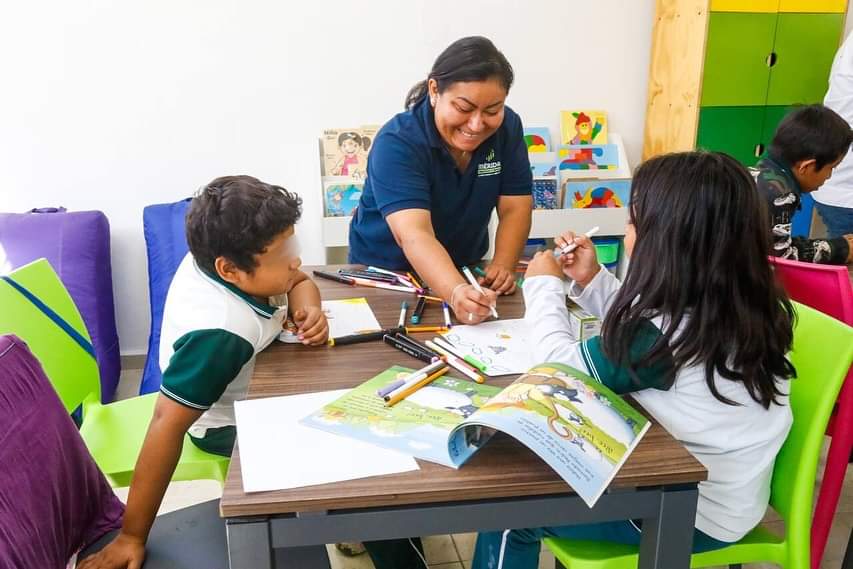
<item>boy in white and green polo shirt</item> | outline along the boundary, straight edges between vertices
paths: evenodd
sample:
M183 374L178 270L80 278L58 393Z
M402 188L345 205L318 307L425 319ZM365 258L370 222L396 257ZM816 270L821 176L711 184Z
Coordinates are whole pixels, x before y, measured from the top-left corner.
M293 228L300 215L301 199L280 187L267 184L246 175L217 178L201 190L193 200L187 216L186 231L190 251L177 270L167 296L162 327L160 361L163 377L161 392L134 473L121 533L105 549L81 562L80 569L141 567L147 536L181 452L184 434L188 432L194 444L210 452L230 456L236 435L233 402L245 396L256 355L277 337L289 312L297 326L299 338L306 345L325 345L329 328L322 311L318 287L299 269L301 262Z

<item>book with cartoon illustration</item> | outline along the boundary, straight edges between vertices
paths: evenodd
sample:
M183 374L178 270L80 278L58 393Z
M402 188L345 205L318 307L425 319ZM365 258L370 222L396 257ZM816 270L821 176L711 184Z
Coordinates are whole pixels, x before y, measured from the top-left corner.
M565 145L585 145L596 144L600 145L608 143L607 117L605 111L595 110L577 110L573 111L565 110L561 112L561 142Z
M303 419L304 425L408 453L416 457L458 469L498 431L507 433L528 447L552 467L590 507L594 505L650 426L649 420L601 383L571 367L554 363L536 365L504 389L444 375L393 406L387 407L376 392L413 370L397 366L388 369Z
M340 128L324 130L321 140L321 176L329 176L342 177L357 181L363 181L366 176L369 150L379 129L378 125L364 125L357 128Z

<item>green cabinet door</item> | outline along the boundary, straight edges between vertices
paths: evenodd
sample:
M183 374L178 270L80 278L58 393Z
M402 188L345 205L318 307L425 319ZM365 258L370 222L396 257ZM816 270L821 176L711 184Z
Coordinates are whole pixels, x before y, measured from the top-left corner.
M773 50L777 13L717 13L711 12L710 16L704 66L701 102L702 107L727 106L765 105L770 69L767 64L767 58Z
M751 106L744 107L701 107L697 137L697 148L701 149L725 152L747 166L753 166L757 160L756 150L761 138L765 107Z
M843 14L816 14L786 13L778 15L778 23L774 48L776 63L771 67L767 101L767 105L784 105L816 103L822 101L828 87L828 78L834 56L838 48L843 27Z

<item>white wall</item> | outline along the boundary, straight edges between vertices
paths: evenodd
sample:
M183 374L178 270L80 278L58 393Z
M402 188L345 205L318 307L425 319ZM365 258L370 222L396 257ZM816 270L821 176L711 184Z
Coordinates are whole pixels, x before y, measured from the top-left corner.
M654 0L444 1L313 1L305 2L150 0L138 2L36 0L5 5L0 23L0 211L23 211L36 206L63 205L72 210L101 209L111 221L113 272L122 353L143 353L149 328L146 257L142 231L142 206L180 199L219 174L248 173L298 192L305 200L304 220L298 225L306 264L324 262L318 223L322 213L317 142L321 129L384 121L400 110L408 87L425 77L436 55L452 41L465 35L481 34L490 37L514 65L517 81L508 101L529 125L546 124L556 133L560 108L600 108L608 110L613 131L624 134L631 163L640 157Z

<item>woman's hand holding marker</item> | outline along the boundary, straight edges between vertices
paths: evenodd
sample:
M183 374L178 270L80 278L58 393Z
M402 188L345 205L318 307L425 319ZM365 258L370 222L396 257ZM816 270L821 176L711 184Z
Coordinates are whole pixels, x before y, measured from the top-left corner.
M476 290L473 285L466 283L459 283L454 287L450 297L449 305L453 310L456 317L461 323L472 324L477 324L487 319L491 314L491 308L496 301L497 296L495 292L489 289L482 289L482 292Z

